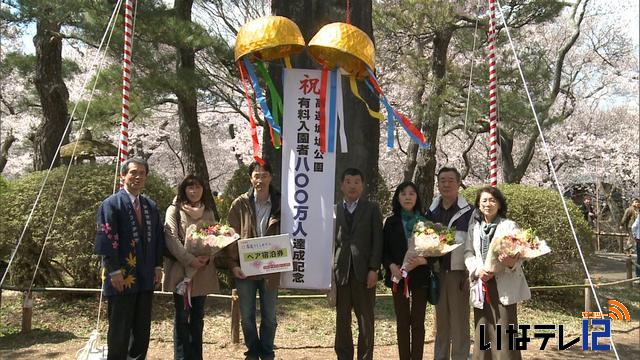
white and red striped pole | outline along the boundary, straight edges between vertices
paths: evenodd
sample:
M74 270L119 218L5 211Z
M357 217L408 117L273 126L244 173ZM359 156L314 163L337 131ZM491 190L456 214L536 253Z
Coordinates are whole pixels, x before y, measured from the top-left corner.
M497 159L497 74L495 52L496 31L495 14L495 0L489 0L490 15L488 36L489 58L489 122L490 126L489 139L490 150L489 154L490 162L490 186L494 187L497 186L497 172L498 168Z
M131 74L132 43L133 31L133 0L126 0L125 3L124 26L124 43L122 69L122 107L119 148L119 162L120 164L126 160L129 154L128 139L129 105L130 84ZM121 179L120 185L121 189L124 185L123 183Z

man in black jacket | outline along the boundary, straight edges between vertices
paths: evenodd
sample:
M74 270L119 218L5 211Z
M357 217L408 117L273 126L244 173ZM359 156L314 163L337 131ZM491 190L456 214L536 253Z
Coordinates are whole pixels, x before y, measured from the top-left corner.
M353 359L354 352L351 325L351 310L353 309L357 318L359 330L357 360L369 360L373 359L375 289L381 262L383 242L382 231L382 218L378 204L361 198L364 188L364 176L359 169L349 168L343 174L341 180L341 190L343 194L343 201L337 205L336 216L334 270L337 292L335 349L338 360Z

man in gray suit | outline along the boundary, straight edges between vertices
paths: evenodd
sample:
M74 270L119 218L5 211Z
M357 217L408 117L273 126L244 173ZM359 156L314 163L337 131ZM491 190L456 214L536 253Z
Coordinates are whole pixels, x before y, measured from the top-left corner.
M361 198L364 188L364 176L360 170L350 167L342 174L340 187L343 194L343 201L336 206L334 273L337 288L335 351L339 360L352 360L354 353L351 326L351 310L354 310L358 324L358 339L357 360L369 360L373 359L374 335L374 317L375 291L381 260L383 243L382 226L382 218L378 204Z

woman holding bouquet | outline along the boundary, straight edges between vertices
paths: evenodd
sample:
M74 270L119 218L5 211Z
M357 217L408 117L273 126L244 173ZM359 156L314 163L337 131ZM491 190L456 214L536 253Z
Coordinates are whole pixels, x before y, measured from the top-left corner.
M473 359L521 359L520 350L509 350L509 336L506 331L511 323L517 330L517 303L530 298L530 292L521 265L522 261L516 256L512 257L502 254L498 255L496 264L491 261L490 246L491 242L504 236L514 234L517 230L516 223L506 218L507 204L503 194L495 187L485 187L478 190L475 202L476 209L469 224L468 237L465 247L465 264L469 272L471 280L480 282L481 286L484 290L484 303L481 308L474 307L475 336L474 340ZM481 350L482 345L490 344L490 348L486 350ZM501 350L497 349L498 336L500 336ZM502 326L499 334L497 328L497 324Z
M408 242L412 235L415 222L426 220L422 215L421 203L416 186L413 182L403 182L396 189L392 201L393 214L386 219L384 225L383 265L385 269L385 285L393 289L393 300L396 317L397 336L399 359L404 360L411 360L422 359L425 333L424 325L427 296L428 277L430 273L426 258L420 256L416 256L408 260L405 269L408 273L407 277L403 279L402 270L403 261L408 248Z
M213 210L204 205L203 200L204 182L194 175L189 175L179 184L177 196L167 210L165 222L165 234L166 248L170 254L166 254L164 262L165 276L163 286L165 290L174 292L173 296L175 308L174 327L174 359L202 359L202 337L204 321L204 307L206 295L219 291L217 272L214 264L213 257L203 256L197 257L188 252L184 245L186 229L193 224L216 224ZM191 306L185 302L183 291L185 285L191 286ZM190 268L197 269L189 284L184 284L186 270Z

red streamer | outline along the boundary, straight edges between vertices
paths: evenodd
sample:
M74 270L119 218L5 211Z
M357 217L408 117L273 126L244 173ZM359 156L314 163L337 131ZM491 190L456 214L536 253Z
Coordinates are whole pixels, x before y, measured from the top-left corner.
M323 155L326 151L326 100L327 86L328 70L326 66L323 66L321 76L320 96L319 123L319 129L320 135L319 139L320 143L320 150Z
M425 137L419 129L403 114L398 112L399 111L395 111L396 115L400 119L402 123L415 137L419 139L421 144L424 144L426 141Z
M246 76L245 75L243 66L240 62L236 62L241 76L242 82L245 92L245 99L247 104L248 112L250 123L250 131L252 140L253 150L253 157L257 163L263 166L265 162L258 154L260 151L260 147L258 138L257 133L257 129L253 112L252 104L250 99Z
M488 293L488 289L486 283L487 282L482 281L482 289L485 299L485 303L490 304L490 298Z

